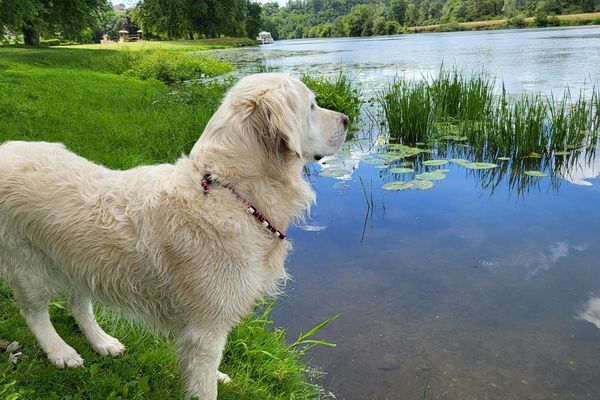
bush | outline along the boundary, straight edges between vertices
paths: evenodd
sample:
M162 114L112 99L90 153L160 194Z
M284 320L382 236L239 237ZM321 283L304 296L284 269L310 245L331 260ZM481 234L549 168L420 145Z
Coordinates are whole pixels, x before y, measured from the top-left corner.
M513 17L508 20L508 26L510 27L523 28L527 26L527 23L524 16L520 14Z
M147 52L141 52L133 58L133 64L127 74L131 75L143 80L153 78L165 82L176 82L220 75L235 70L233 66L225 62L220 61L213 58L197 54L184 54L172 52L160 49Z
M305 74L301 76L301 80L316 94L316 99L319 106L328 109L344 113L348 116L351 122L355 122L359 117L363 102L362 97L362 89L354 85L353 80L341 72L336 78L315 77Z
M402 27L397 21L391 20L389 20L385 22L384 28L385 34L390 35L392 35L402 33Z
M548 15L544 12L536 12L534 19L535 25L540 27L547 26L548 24Z

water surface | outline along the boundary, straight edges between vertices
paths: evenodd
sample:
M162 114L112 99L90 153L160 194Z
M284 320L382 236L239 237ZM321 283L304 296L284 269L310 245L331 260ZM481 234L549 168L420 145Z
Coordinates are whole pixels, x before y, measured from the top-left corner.
M286 267L294 277L275 312L278 325L287 326L291 337L340 311L343 315L319 335L337 344L336 348L316 348L309 353L311 364L327 372L320 382L340 399L420 399L427 380L430 384L428 399L600 399L600 179L600 162L594 146L575 148L567 155L548 159L500 160L480 155L465 143L446 143L422 147L432 151L397 160L384 159L388 150L384 133L363 128L338 156L310 166L309 177L319 197L306 226L293 228L288 232L296 247ZM600 78L600 27L428 34L380 38L284 41L254 49L219 54L235 58L243 71L251 71L260 61L280 71L334 73L341 67L357 76L369 92L381 87L396 73L417 77L438 71L441 64L486 70L503 79L509 92L560 93L567 85L577 90ZM381 186L393 180L411 180L417 173L447 168L446 177L428 190L384 191ZM498 168L474 171L454 162L433 168L422 164L423 160L455 158L498 163ZM407 176L389 173L391 167L410 162L416 173ZM542 178L524 176L525 169L542 169L550 175ZM334 169L342 172L325 176Z

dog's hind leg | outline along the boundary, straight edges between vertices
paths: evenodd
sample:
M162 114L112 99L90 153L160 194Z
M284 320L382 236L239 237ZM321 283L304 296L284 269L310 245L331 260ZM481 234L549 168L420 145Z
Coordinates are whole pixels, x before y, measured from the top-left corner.
M100 327L95 318L90 298L74 291L70 297L69 303L70 309L80 329L83 333L94 350L101 355L105 355L116 356L120 355L125 351L125 347L116 339L108 334Z
M43 278L34 274L18 274L18 276L11 276L8 280L15 296L21 307L21 312L30 330L37 340L40 346L47 356L50 362L60 368L77 367L83 366L84 362L80 355L59 336L51 322L48 310L48 303L54 293L46 286Z

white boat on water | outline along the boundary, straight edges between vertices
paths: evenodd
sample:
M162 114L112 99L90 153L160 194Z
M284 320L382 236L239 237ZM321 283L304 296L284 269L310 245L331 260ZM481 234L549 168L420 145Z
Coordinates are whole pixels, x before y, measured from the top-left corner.
M270 32L263 31L261 32L260 32L256 39L259 43L260 44L272 44L274 41L272 36Z

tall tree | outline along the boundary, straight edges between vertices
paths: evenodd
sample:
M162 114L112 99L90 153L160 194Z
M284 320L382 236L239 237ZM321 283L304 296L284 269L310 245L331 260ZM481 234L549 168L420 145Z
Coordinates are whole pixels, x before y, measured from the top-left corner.
M248 37L255 38L261 30L263 22L261 13L262 9L259 3L248 2L247 6L246 27Z
M145 0L139 3L135 10L133 15L135 20L140 22L141 26L145 31L152 32L156 34L165 35L170 40L183 37L188 26L186 16L184 12L184 0Z
M392 18L400 24L404 24L406 10L407 8L407 2L404 0L390 0L390 9Z
M39 46L40 42L40 33L44 31L59 31L67 34L80 31L85 27L92 26L100 13L112 7L107 0L0 0L0 25L16 31L22 31L26 45Z

